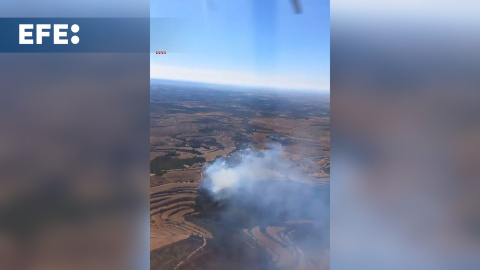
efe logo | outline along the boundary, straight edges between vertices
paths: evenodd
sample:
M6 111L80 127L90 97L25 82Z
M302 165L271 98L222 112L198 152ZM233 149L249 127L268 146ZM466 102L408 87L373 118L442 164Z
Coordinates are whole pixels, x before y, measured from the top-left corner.
M19 24L19 44L34 44L33 33L36 27L36 40L35 44L42 44L43 37L50 37L51 24ZM53 44L69 44L69 39L67 38L68 28L69 28L68 24L53 24ZM79 44L79 38L77 35L73 35L70 40L72 44ZM77 33L80 29L77 24L73 24L70 29L73 33Z

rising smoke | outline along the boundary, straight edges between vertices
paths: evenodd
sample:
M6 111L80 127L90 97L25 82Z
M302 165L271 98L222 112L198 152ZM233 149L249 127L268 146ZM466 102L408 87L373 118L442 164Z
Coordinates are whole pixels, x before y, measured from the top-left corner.
M291 165L282 158L283 149L279 146L273 146L265 151L256 151L249 148L241 151L235 156L230 159L218 159L212 164L207 167L204 172L205 180L211 184L208 187L212 193L218 197L221 190L227 189L231 192L235 192L240 186L254 186L259 181L272 180L270 179L281 180L286 180L290 175L288 169Z
M283 148L277 145L270 145L267 150L261 151L246 149L227 159L217 159L204 170L201 193L210 198L205 200L216 206L222 221L231 222L243 227L256 226L267 226L293 220L311 220L328 227L329 219L329 184L321 185L313 184L310 176L297 169L296 165L286 159ZM216 207L203 207L205 211L210 211Z

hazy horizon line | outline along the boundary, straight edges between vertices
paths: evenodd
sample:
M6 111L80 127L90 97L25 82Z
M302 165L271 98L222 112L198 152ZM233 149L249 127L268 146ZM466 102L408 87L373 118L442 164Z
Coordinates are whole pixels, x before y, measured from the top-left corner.
M280 87L260 85L255 85L245 84L243 85L239 84L223 83L219 82L197 81L181 79L160 78L154 77L150 77L150 81L154 80L158 81L173 82L181 83L200 84L207 85L226 86L234 88L240 88L245 87L243 88L270 90L286 91L293 92L302 92L322 94L326 94L330 95L330 89L312 89L298 88Z
M217 70L213 69L204 69L180 66L170 66L155 64L150 64L150 79L160 79L204 83L245 87L259 87L275 89L282 89L295 91L324 92L330 92L330 79L329 74L320 75L316 78L312 78L301 74L291 74L287 76L280 74L271 74L261 75L257 73L248 71Z

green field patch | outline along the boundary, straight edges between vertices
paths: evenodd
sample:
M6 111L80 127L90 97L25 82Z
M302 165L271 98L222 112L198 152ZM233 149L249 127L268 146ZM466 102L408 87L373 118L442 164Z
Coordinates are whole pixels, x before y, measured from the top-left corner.
M163 175L167 170L178 169L183 169L186 165L190 166L196 163L202 163L207 161L204 157L195 157L183 159L175 158L171 156L160 156L153 159L150 163L150 173L153 173L157 175Z

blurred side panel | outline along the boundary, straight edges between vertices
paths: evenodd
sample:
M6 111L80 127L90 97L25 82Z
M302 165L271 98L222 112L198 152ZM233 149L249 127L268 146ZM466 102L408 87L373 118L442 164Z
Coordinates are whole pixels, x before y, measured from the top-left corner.
M148 170L148 112L149 90L148 54L4 54L0 55L1 82L0 87L0 191L0 269L140 269L127 265L135 259L133 252L141 250L141 225L141 219L147 220ZM143 244L147 247L148 237Z
M148 24L137 31L147 34L137 37L135 43L143 48L130 53L30 53L0 54L0 269L43 269L47 270L66 269L149 269L148 226L149 58ZM149 1L128 0L118 1L105 0L99 1L20 1L9 0L0 2L0 17L43 18L149 18Z
M480 145L480 55L478 51L480 40L478 9L480 5L477 1L358 1L341 0L331 2L331 80L332 124L331 237L331 269L379 269L383 270L410 269L432 270L455 269L480 269L480 183L479 179Z

